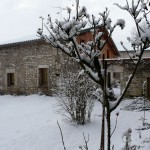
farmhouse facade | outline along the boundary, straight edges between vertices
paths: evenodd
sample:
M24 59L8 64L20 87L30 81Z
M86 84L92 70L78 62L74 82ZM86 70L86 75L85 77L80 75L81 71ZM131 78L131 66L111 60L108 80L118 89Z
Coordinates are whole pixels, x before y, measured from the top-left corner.
M0 90L1 94L25 94L25 95L37 93L43 93L49 95L50 95L54 94L57 88L57 81L59 77L61 66L64 64L67 57L62 51L51 46L51 45L40 39L36 39L36 40L27 41L8 44L0 45ZM115 58L119 56L119 53L112 39L110 38L105 46L103 52L101 53L106 55L104 56L107 58ZM81 33L77 38L78 43L79 42L85 42L91 39L92 35L90 31L91 30L84 29ZM107 35L106 33L103 38L105 39Z
M59 50L47 44L42 40L38 39L38 40L27 41L23 42L9 44L1 45L0 48L0 89L1 93L12 94L30 94L42 92L43 93L50 95L53 93L56 86L56 81L60 71L61 65L61 64L66 56Z

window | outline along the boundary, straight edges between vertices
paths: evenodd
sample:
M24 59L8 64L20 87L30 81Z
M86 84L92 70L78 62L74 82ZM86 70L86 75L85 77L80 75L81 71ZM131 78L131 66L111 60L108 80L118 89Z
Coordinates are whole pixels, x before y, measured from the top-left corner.
M39 86L48 86L48 69L46 68L39 68Z
M14 73L7 73L7 85L10 86L14 86L15 84L15 80Z

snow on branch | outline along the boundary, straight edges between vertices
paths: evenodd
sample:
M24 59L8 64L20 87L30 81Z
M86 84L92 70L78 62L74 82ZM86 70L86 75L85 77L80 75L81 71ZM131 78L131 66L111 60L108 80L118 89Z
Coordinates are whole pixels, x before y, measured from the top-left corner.
M118 25L122 28L120 29L124 29L125 25L125 20L122 19L118 19L116 23Z
M48 32L48 34L44 34L43 29L44 31L43 26L41 30L40 27L37 32L41 38L45 40L48 43L55 47L60 49L69 56L75 58L80 64L82 68L83 69L96 81L103 80L101 73L101 70L102 66L98 65L100 67L95 66L94 61L96 57L102 57L101 52L117 26L119 26L123 29L125 25L125 21L121 19L119 21L118 19L116 24L112 25L112 21L109 17L109 11L107 7L104 12L98 14L101 16L97 18L93 15L90 16L87 12L87 10L85 6L81 7L79 7L79 1L76 1L76 12L74 15L69 6L62 10L67 11L68 16L67 16L63 19L59 21L59 20L55 19L55 21L53 22L50 14L48 15L47 22L48 23L44 24L45 28ZM87 29L89 24L91 29L92 35L92 39L89 41L81 42L77 41L78 36L80 36L80 34L86 27ZM101 38L105 35L106 39Z
M92 78L96 81L98 82L100 79L97 72L95 72L90 68L88 66L84 65L85 69L85 72L91 76L91 78Z

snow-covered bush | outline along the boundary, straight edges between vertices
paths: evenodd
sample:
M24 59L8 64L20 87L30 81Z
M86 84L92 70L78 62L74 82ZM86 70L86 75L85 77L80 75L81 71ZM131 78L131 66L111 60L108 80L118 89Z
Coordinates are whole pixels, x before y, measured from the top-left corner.
M94 83L89 79L84 76L87 76L82 70L79 74L79 70L80 66L74 61L72 61L68 59L62 67L60 75L59 88L57 95L59 97L58 102L59 109L58 107L59 114L60 113L66 116L69 121L72 121L77 123L78 124L84 124L88 121L90 121L91 113L94 105L94 101L91 95L94 89ZM66 114L67 111L67 116Z

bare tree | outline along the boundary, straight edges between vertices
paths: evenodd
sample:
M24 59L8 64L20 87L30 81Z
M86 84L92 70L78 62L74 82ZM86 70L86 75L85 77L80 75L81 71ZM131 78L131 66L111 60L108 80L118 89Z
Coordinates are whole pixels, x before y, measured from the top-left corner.
M107 86L107 82L106 78L107 74L107 64L106 60L102 59L101 52L114 31L118 26L122 29L125 27L125 21L122 19L118 19L115 24L112 25L112 21L109 17L109 12L107 7L104 12L100 13L98 17L93 16L95 15L90 16L87 12L86 7L79 7L79 0L76 0L76 12L73 16L69 7L66 8L68 15L65 19L60 21L56 19L53 23L49 14L48 19L48 25L45 25L45 28L49 31L49 35L44 35L42 29L38 29L38 34L47 42L55 47L59 48L61 50L65 53L70 57L74 58L80 65L83 70L88 74L90 78L98 84L102 92L103 98L101 102L103 106L103 121L106 115L107 125L107 150L111 150L111 112L115 110L121 102L131 83L142 58L145 49L150 46L150 34L149 30L150 28L150 24L148 18L149 11L148 10L149 0L138 0L136 1L132 0L130 3L126 0L126 6L120 6L119 4L115 4L123 10L128 12L134 20L135 24L138 34L138 38L134 39L128 38L134 50L134 55L137 60L135 63L135 66L133 72L129 77L125 87L120 96L114 101L114 97L113 93ZM82 29L86 27L88 23L92 29L93 35L93 40L89 41L85 43L78 43L76 38ZM147 29L141 30L140 21L144 19L147 25ZM106 28L108 32L107 38L105 41L101 39L105 33L102 31ZM104 124L102 127L102 143L104 143ZM124 42L120 42L125 50L128 51L128 50L123 43ZM104 150L104 144L100 144L103 145L100 150ZM104 29L100 31L96 29L99 28ZM134 57L130 57L132 61Z

